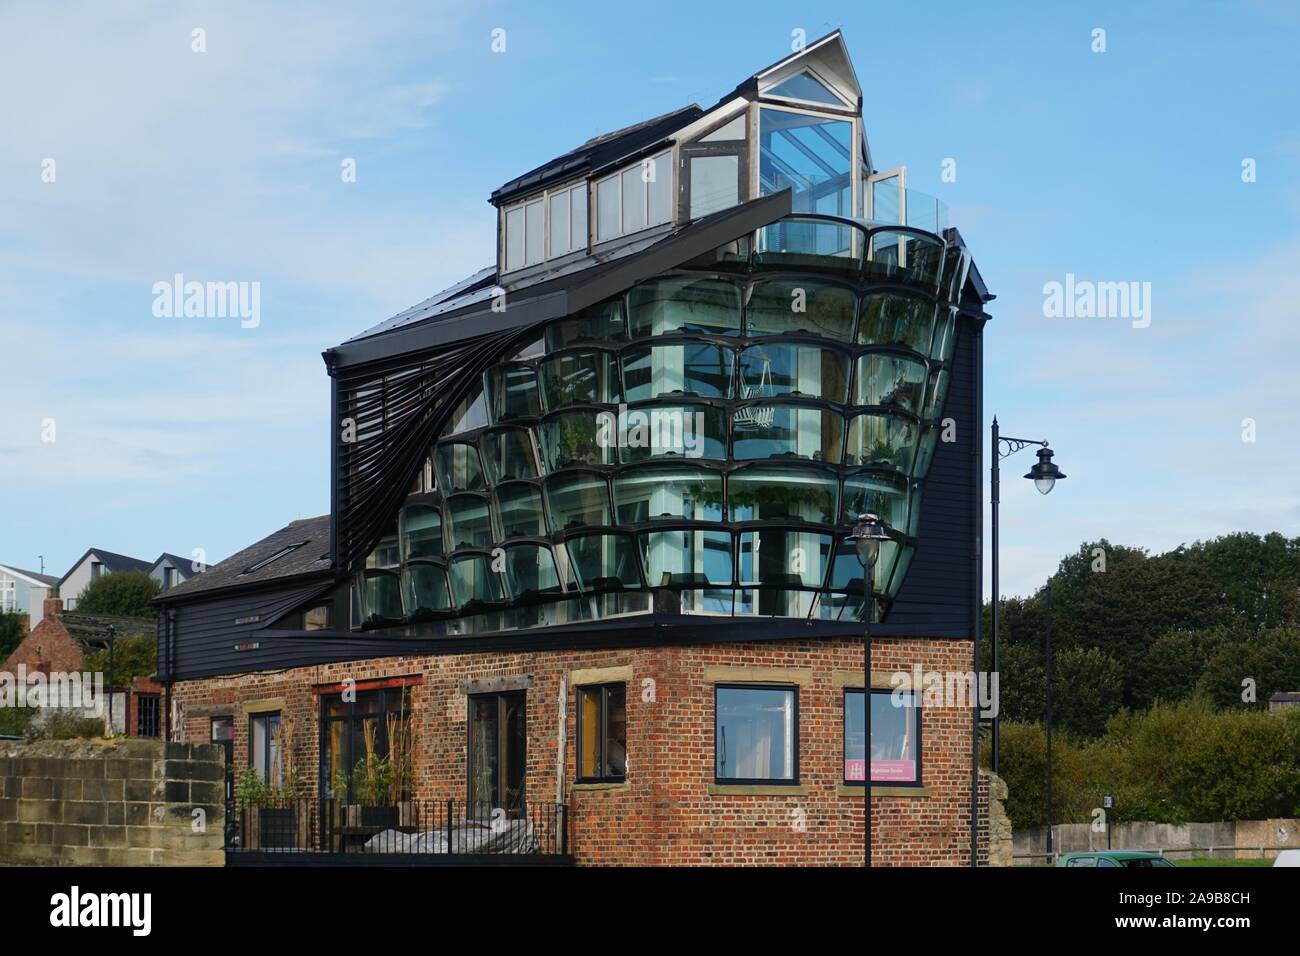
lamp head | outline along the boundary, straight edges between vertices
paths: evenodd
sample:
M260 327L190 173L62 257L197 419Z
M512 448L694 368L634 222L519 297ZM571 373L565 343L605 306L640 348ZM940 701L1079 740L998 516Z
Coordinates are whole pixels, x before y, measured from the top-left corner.
M1037 451L1038 461L1024 477L1033 481L1038 491L1044 495L1048 494L1053 488L1056 481L1067 477L1052 460L1053 452L1051 448L1044 446Z

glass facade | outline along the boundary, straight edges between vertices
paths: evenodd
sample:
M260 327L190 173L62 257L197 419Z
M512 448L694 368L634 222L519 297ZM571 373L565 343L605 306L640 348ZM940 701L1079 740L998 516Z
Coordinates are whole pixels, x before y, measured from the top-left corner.
M940 440L956 332L954 294L965 280L967 254L938 236L893 225L871 228L853 220L796 215L759 231L734 272L680 269L634 286L623 294L538 329L536 344L491 366L428 451L434 487L418 486L359 579L353 620L372 626L441 621L442 633L468 633L569 623L650 611L652 589L668 589L684 614L882 619L902 586L920 531L922 487ZM894 531L873 571L873 606L865 607L863 571L845 540L859 512L878 513ZM784 141L806 135L808 116L784 112ZM818 184L819 196L848 186L847 165Z

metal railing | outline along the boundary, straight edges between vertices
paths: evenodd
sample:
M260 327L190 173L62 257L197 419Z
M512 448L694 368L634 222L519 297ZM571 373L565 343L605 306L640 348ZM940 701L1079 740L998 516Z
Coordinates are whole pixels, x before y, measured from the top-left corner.
M452 800L411 800L385 806L367 806L330 798L304 799L246 801L235 799L227 803L226 853L290 853L479 856L518 855L566 855L568 851L566 804L538 803L511 810Z

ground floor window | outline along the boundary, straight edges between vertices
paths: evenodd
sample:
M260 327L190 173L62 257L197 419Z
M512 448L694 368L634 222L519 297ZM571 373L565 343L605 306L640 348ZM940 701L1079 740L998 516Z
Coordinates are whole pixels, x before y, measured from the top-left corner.
M136 715L137 719L136 733L137 737L160 737L160 696L156 694L139 694L136 698L137 704Z
M390 806L409 795L412 784L413 763L410 694L402 688L384 688L322 697L321 777L323 791L336 799L373 806Z
M468 798L473 812L487 816L495 809L503 808L510 814L522 812L525 806L526 742L526 696L524 691L503 692L469 696L468 731Z
M282 764L280 748L280 732L281 716L279 712L255 714L250 717L249 734L250 765L260 780L278 788L282 782Z
M626 777L627 748L626 686L622 683L578 687L577 691L578 701L577 741L578 757L578 782L622 782Z
M222 747L225 755L225 796L228 801L233 797L234 776L233 771L235 729L234 718L230 716L211 717L210 732L211 742Z
M715 773L717 782L741 784L798 783L798 736L797 689L793 687L718 685L715 689Z
M921 784L920 737L920 715L919 702L915 693L882 689L871 691L871 780L873 784L885 784L899 786ZM863 690L851 688L844 693L844 782L850 784L863 785L865 773L865 740L866 732Z

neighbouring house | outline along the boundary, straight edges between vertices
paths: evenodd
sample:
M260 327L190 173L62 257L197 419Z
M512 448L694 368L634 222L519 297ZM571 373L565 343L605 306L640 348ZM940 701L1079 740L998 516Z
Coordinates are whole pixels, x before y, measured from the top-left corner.
M40 624L45 599L55 594L59 581L56 577L7 565L0 565L0 612L11 612L28 615L28 629Z
M46 598L41 620L0 665L0 671L12 675L27 674L29 684L37 674L80 674L85 672L85 658L88 653L107 648L114 638L140 634L155 635L156 620L102 615L85 615L65 612L61 598ZM98 716L104 717L106 729L132 736L159 736L161 686L150 677L138 677L129 682L112 679L105 673L103 680L104 690L112 695L112 706L105 700Z
M58 582L58 594L63 599L65 610L74 611L82 593L91 582L98 579L101 574L122 571L135 571L150 573L153 565L147 561L91 547Z
M166 591L177 584L189 579L199 572L196 568L194 559L188 559L164 552L158 558L149 570L150 577L157 581L162 591Z
M1288 692L1278 691L1271 695L1268 702L1268 707L1269 711L1277 711L1294 707L1300 707L1300 692Z
M562 853L579 863L862 865L868 828L873 863L972 865L987 855L987 788L975 765L976 713L969 700L932 699L896 686L896 674L973 675L980 624L982 336L990 294L942 203L907 188L905 168L879 165L865 133L865 96L838 31L751 76L711 107L692 105L591 140L503 185L490 196L499 217L495 264L323 354L331 383L330 515L293 523L159 597L159 668L169 740L223 744L235 766L275 787L296 770L320 812L298 822L347 820L338 839L379 839L383 825L349 810L379 801L447 807L446 841L481 816L560 829ZM375 799L367 765L391 756L409 760L408 774ZM442 839L427 823L402 826L407 842ZM268 838L240 816L244 845ZM879 548L854 546L870 526Z

